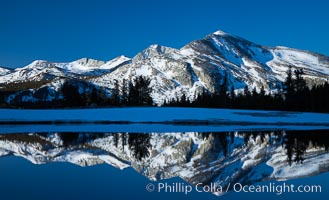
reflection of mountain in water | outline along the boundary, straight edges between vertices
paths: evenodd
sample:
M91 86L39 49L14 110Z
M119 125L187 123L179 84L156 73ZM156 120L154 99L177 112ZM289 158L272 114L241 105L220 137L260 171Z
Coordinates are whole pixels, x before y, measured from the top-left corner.
M192 184L202 183L207 184L214 183L223 187L230 183L237 182L247 184L270 179L280 180L315 175L329 170L329 156L328 152L329 142L329 131L266 131L252 132L210 133L40 133L18 134L0 134L0 156L11 155L23 157L36 164L42 164L50 162L68 162L84 166L106 163L121 169L131 166L140 173L153 180L163 179L178 176Z

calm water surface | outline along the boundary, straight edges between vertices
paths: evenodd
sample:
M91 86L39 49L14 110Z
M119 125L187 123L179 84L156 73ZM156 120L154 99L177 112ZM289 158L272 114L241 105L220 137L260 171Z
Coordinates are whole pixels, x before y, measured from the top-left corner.
M322 161L328 154L329 130L315 131L256 131L252 131L211 133L207 132L185 133L180 132L168 133L86 133L66 132L8 133L0 135L0 175L1 179L0 188L0 199L231 199L253 198L280 199L327 199L329 192L329 174L326 170L329 164ZM237 182L254 185L284 184L291 185L321 185L321 192L311 193L288 192L280 195L268 192L258 193L251 193L231 191L218 197L210 192L196 192L195 185L198 181L206 185L220 180L228 171L236 176L237 171L242 175L235 179L231 178L232 184ZM256 150L262 143L267 155L272 155L269 150L282 148L282 162L292 167L307 165L309 159L315 159L311 162L323 162L315 174L284 181L280 181L266 178L267 174L272 173L273 169L263 166L267 158L263 153L258 155L264 156L264 163L260 162L250 169L241 172L241 160L254 155ZM174 192L156 189L162 185L192 187L192 191L186 194L182 190ZM188 178L175 176L175 173L183 177L186 172L179 174L175 168L181 168L188 171L189 167L195 171ZM123 169L108 163L114 157L128 167ZM158 153L159 149L163 149L173 156L165 157L159 157ZM149 184L154 184L155 190L151 192L147 191ZM263 174L264 178L257 178L256 172ZM233 152L242 151L241 158ZM234 160L234 164L230 164L225 168L221 167ZM101 157L103 162L95 158ZM194 166L187 164L194 162ZM153 158L152 162L146 160ZM180 150L179 154L174 150ZM313 149L312 154L309 149ZM154 162L158 162L155 166Z

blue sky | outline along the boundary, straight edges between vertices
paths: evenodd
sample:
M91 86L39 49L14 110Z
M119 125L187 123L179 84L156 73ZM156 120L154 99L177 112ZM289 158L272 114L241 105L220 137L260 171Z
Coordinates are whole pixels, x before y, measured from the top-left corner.
M191 41L202 38L206 35L220 29L260 44L268 46L285 46L313 51L324 54L329 56L329 26L328 22L329 16L329 2L325 0L300 1L284 0L150 0L94 0L90 1L56 0L1 0L0 5L0 66L13 67L22 67L37 59L62 62L72 61L84 57L107 61L121 55L132 57L152 44L159 44L176 48L180 48Z

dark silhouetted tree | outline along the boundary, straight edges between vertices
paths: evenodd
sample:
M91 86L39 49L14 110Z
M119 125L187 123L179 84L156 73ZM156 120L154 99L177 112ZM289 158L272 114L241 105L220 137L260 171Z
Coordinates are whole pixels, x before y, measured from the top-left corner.
M295 88L295 89L297 93L299 92L303 92L306 88L306 82L304 78L303 77L304 72L303 69L296 69L294 72L295 76L295 80L293 81Z
M218 97L217 96L216 94L215 97L216 98L219 98L213 102L215 102L219 105L216 106L221 107L227 107L228 103L228 78L227 73L225 73L223 79L222 83L219 88Z
M121 89L121 104L123 105L127 105L128 101L128 96L127 87L127 83L126 79L123 79Z
M64 105L70 107L78 107L83 105L83 100L79 92L79 87L78 85L74 85L72 81L68 80L66 81L65 81L62 87L62 90Z
M98 94L98 90L94 87L92 90L90 97L90 102L91 100L90 104L94 105L98 105L100 101L100 95Z
M113 142L115 147L117 148L118 147L119 139L119 133L115 133L111 134L113 135Z
M294 81L292 75L292 68L290 65L289 68L287 72L287 76L284 82L283 87L283 91L285 98L286 105L286 109L291 110L293 109L294 105L295 88Z
M245 97L250 97L251 95L251 94L247 85L244 87L244 91L243 95L247 96Z
M111 101L112 105L117 106L121 105L120 104L120 96L119 85L118 80L114 80L114 88L112 90Z
M150 142L150 138L151 138L150 134L145 133L131 133L129 134L128 135L128 142L129 148L132 152L134 157L138 160L141 160L146 157L150 154L149 150L151 146Z
M129 88L128 99L129 105L136 106L141 106L152 105L153 101L151 95L151 91L153 91L149 87L151 80L143 77L142 76L138 76L140 77L137 77L133 84L132 80L129 84Z

